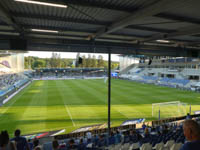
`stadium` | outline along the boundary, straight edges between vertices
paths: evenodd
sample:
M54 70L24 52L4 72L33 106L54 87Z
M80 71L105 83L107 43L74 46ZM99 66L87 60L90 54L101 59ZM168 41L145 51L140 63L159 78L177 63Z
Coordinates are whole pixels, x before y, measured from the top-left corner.
M134 150L138 149L147 150L182 150L189 140L185 132L186 121L194 121L198 126L194 131L200 134L200 52L199 34L200 32L199 21L199 0L117 0L96 0L92 1L82 0L1 0L0 5L0 128L0 149L7 149L22 150L26 149L63 150L73 149L82 150ZM63 58L62 54L76 53L76 58ZM51 57L40 58L42 52L51 53ZM27 56L30 51L37 52L37 57ZM119 58L118 62L113 61L114 54ZM198 142L200 135L197 135Z

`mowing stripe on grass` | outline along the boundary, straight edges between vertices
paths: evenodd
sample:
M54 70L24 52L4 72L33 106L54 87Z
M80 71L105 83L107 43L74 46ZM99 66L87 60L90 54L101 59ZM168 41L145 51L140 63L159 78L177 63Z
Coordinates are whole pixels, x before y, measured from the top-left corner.
M122 111L116 110L114 107L115 110L127 118L130 119L130 117L129 117L124 113L120 112Z
M91 87L99 87L100 89L104 89L105 87L105 85L103 84L98 84L95 82L89 82L88 84L90 85L86 87L90 90L88 91L92 91L95 90ZM129 119L130 117L129 118L127 114L122 112L123 111L119 111L119 109L114 108L111 106L112 109L118 112L123 116ZM123 95L125 96L127 96L123 94L119 94L119 90L118 92L116 92L112 90L111 92L114 93L119 96ZM113 98L112 94L111 96L111 101L112 99L111 104L113 100L116 102L119 100L117 98ZM102 94L102 92L98 91L94 92L91 93L97 93ZM136 109L135 112L136 110L138 114L139 113L140 114L139 110L138 112ZM84 83L84 80L83 81Z
M103 123L107 123L107 84L104 84L103 80L76 80L42 81L34 81L33 84L21 92L5 105L0 111L3 112L6 106L10 106L0 119L0 130L8 130L10 134L13 133L16 128L20 128L24 134L29 134L35 132L51 131L57 129L66 129L66 134L78 128L85 126ZM111 118L112 126L116 126L119 125L128 118L146 118L146 120L152 120L157 118L152 116L151 107L153 103L177 100L184 102L192 103L192 110L200 110L200 95L197 93L177 90L175 89L163 88L155 86L137 83L121 80L112 80L112 92L111 97L112 101L111 112ZM163 117L170 116L173 114L163 114ZM76 126L73 125L73 121L74 123Z
M104 86L106 85L103 84L99 85L99 84L92 82L90 82L83 80L79 82L88 82L86 83L90 86L87 86L87 88L88 90L86 91L92 91L91 94L94 93L101 95L100 97L103 97L103 93L102 92L98 90L94 90L93 86L94 87L99 87L99 89L103 89L108 88ZM130 118L124 113L123 113L117 109L112 107L111 105L111 109L115 110L116 111L120 114L128 119ZM103 101L102 99L98 99L104 102L106 105L106 101Z
M85 90L85 87L88 87L88 82L92 82L90 81L89 81L84 84L83 83L79 84L78 82L82 82L79 79L77 83L75 80L71 80L66 83L65 84L69 91L72 95L71 95L74 101L70 104L76 103L76 105L80 105L83 106L83 103L85 108L89 108L90 109L85 109L83 113L79 111L76 111L72 113L75 114L76 118L83 117L88 117L88 118L92 117L91 119L95 116L99 121L100 119L102 124L103 123L105 122L104 115L101 114L101 112L96 110L96 108L90 107L91 103L96 102L92 105L96 105L101 104L95 100L97 97L92 95L91 91ZM84 123L80 121L80 124L82 124ZM101 123L98 121L94 123ZM96 94L96 91L95 92Z
M62 98L61 98L66 110L66 111L68 114L71 120L74 127L76 126L75 122L74 121L70 111L67 105L64 100L64 94L63 96L64 92L61 92L61 89L64 89L62 88L60 89L58 89L60 94ZM56 84L57 88L59 86L57 85L58 83L61 84L59 83L63 84L62 80L61 82L57 81Z

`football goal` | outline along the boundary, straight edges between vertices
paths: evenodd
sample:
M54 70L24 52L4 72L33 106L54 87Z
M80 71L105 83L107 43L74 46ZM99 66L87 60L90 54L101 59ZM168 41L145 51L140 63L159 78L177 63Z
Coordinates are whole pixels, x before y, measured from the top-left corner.
M179 101L174 101L170 102L158 103L153 103L152 106L152 117L161 118L159 119L174 117L182 116L186 115L187 111L187 103L183 103Z

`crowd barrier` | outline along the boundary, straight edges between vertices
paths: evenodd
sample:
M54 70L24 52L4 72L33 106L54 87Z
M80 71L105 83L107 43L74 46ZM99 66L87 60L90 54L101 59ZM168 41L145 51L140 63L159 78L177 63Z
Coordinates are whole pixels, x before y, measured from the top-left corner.
M81 137L86 136L86 134L87 132L91 132L92 134L96 134L96 135L104 133L107 133L108 132L108 128L104 128L100 129L96 129L94 130L81 132L77 133L71 133L63 135L58 135L54 137L57 139L61 139L59 140L69 138ZM114 131L113 132L118 130L122 130L135 129L136 127L136 125L134 124L132 125L128 125L115 127L111 127L110 131Z
M86 136L86 134L87 132L91 132L93 134L97 134L95 135L106 133L108 132L108 128L104 128L102 129L96 129L94 130L81 132L77 133L71 133L63 135L59 135L55 136L55 138L60 140L69 138L73 138ZM177 123L181 121L181 122L185 120L186 118L186 116L182 116L180 117L176 117L170 118L159 120L158 120L147 122L144 123L149 125L147 126L151 126L153 127L161 125L168 123L173 123L171 122L175 123L175 122ZM143 123L139 123L141 124L135 124L122 126L114 127L111 128L111 131L124 130L136 129L141 128ZM200 114L194 114L196 115L191 115L192 118L195 118L200 117Z
M156 126L161 125L167 123L177 122L184 121L186 118L186 116L179 116L181 117L176 117L170 118L159 120L152 121L152 126ZM200 117L200 114L195 114L190 116L193 118Z

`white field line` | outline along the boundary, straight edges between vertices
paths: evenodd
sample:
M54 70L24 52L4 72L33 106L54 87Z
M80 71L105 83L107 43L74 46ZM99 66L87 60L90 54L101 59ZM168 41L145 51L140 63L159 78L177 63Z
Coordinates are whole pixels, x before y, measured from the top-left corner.
M129 119L130 117L127 116L127 115L116 109L115 110L124 116Z
M29 85L31 83L29 82L26 84L17 91L15 92L2 102L4 103L2 104L5 104L7 102L13 97L17 94L23 89ZM0 118L14 103L15 103L17 99L15 99L10 105L6 107L6 108L2 113L1 111Z
M31 83L29 82L26 84L18 90L11 95L6 99L3 101L3 104L7 103L9 100L17 94L23 89Z
M75 122L74 122L71 114L67 105L65 105L66 110L68 114L69 115L71 120L74 127L76 126Z
M76 126L75 121L74 123L73 118L67 105L66 105L64 100L62 99L63 102L65 107L66 111L68 114L71 120L74 127ZM64 97L62 93L61 92L61 96ZM63 83L62 82L62 84L63 84Z

